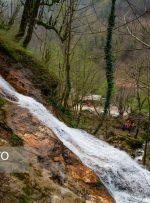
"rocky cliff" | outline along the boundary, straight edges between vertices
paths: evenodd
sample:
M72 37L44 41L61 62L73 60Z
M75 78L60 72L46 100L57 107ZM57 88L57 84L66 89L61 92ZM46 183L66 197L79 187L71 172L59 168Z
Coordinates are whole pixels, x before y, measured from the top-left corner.
M107 190L93 171L82 164L78 157L76 156L59 141L53 132L45 126L43 125L25 109L22 108L1 98L0 101L0 146L28 146L33 148L36 152L32 159L34 160L30 166L30 173L0 174L0 182L1 186L0 193L1 203L7 203L11 202L18 203L26 203L30 202L37 203L78 203L82 202L91 203L113 203L114 201ZM53 76L53 78L39 63L35 62L33 58L20 49L8 46L0 37L0 74L20 93L34 97L37 100L41 102L50 109L53 110L46 101L48 96L55 94L58 80Z

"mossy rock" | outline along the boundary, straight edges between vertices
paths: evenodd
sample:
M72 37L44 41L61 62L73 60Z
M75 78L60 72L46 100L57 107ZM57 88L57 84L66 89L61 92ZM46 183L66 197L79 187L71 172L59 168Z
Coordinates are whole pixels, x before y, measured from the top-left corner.
M18 146L23 145L23 140L17 135L13 133L11 136L11 141L12 145L16 146L20 145Z
M143 144L143 140L141 139L130 138L132 137L126 139L126 144L128 144L132 149L136 149L141 148Z
M6 100L2 98L0 98L0 107L6 104Z

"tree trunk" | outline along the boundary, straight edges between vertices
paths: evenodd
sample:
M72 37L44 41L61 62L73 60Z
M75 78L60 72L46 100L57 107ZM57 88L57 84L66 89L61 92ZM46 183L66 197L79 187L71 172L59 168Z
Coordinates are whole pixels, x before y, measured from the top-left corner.
M23 12L20 25L18 34L14 37L18 40L22 40L21 39L25 34L25 33L29 19L29 17L31 9L32 0L26 0L25 3Z
M67 108L68 106L68 102L71 90L71 86L70 75L70 63L66 64L66 90L64 98L64 107Z
M147 154L147 150L148 144L150 137L150 92L148 89L148 104L149 114L148 118L147 131L145 145L144 154L143 161L143 165L146 165Z
M35 20L38 14L39 9L41 0L36 0L33 5L33 7L31 15L29 22L27 34L23 42L23 47L27 47L32 38L33 30L34 30Z
M12 29L11 28L13 25L18 14L20 10L21 6L19 3L16 7L15 12L14 10L14 14L13 12L12 15L8 23L8 29Z
M104 108L104 112L102 118L100 122L95 130L94 134L97 134L100 129L102 126L106 116L107 116L110 106L112 95L114 84L113 85L114 73L113 67L112 54L112 43L113 29L115 25L115 8L116 0L112 0L111 12L108 21L107 38L105 49L106 63L106 70L107 86L108 84L107 89L106 100Z
M64 99L64 107L67 108L68 106L68 102L71 90L71 86L70 71L70 55L71 41L72 37L71 33L72 27L72 23L74 11L74 2L73 2L70 0L70 6L69 10L68 23L67 31L66 32L68 36L68 38L66 42L65 53L65 61L66 77L66 85Z

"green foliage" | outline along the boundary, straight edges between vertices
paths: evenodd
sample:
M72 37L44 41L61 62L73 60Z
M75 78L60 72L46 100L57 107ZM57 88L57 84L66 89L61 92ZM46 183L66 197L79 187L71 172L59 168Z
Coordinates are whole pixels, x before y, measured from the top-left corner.
M105 97L106 96L107 88L107 81L105 80L100 87L98 92L100 95ZM116 94L117 90L116 91L116 87L114 84L112 91L112 96L114 96Z
M19 199L19 203L30 203L31 201L30 202L30 197L28 195L24 194L20 195Z
M11 143L14 145L22 145L23 141L20 137L17 137L19 136L13 133L11 136Z
M6 100L2 98L0 98L0 106L4 106L2 105L6 104Z
M0 22L0 29L6 29L7 28L5 24L2 22Z
M126 139L126 143L133 149L137 149L142 147L143 143L143 139L137 139L129 137L129 138Z
M138 102L136 97L131 97L128 102L128 104L132 109L133 111L137 112L138 110ZM147 98L143 104L141 111L141 113L145 114L146 116L149 112L149 106ZM141 101L142 101L147 97L146 93L142 92L140 94Z
M150 131L148 134L148 132L144 134L143 138L144 140L148 140L150 143Z
M65 107L60 104L58 103L60 102L56 102L53 98L49 98L49 104L50 104L60 111L64 116L65 117L69 120L69 123L72 127L77 128L78 127L77 122L74 117L72 113L67 109L65 109Z
M51 41L49 42L48 43L46 48L45 59L47 61L48 61L49 68L53 70L57 69L59 64L63 64L63 55L62 50L58 42L57 44L57 41Z

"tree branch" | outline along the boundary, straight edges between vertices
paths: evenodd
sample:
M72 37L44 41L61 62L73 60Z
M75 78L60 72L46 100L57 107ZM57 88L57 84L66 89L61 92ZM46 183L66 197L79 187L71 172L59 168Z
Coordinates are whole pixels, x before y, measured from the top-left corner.
M150 45L145 42L138 37L132 33L128 25L127 26L126 15L129 13L127 12L125 16L124 14L124 21L126 25L128 33L139 42L141 43L150 49Z
M53 24L51 25L47 24L42 21L38 20L36 20L36 24L37 24L44 27L45 29L50 30L54 30L60 39L62 43L63 42L64 42L65 39L62 37L60 33L57 29Z

